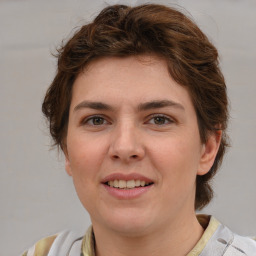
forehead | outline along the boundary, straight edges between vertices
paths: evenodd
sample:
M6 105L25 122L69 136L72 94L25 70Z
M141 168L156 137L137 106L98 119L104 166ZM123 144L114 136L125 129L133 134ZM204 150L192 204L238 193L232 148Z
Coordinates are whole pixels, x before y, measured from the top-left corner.
M134 85L135 79L139 83L141 78L150 84L148 80L162 76L170 78L167 80L172 79L168 71L168 66L166 60L154 55L137 55L139 56L117 57L110 57L100 58L93 61L89 63L87 67L78 75L88 79L93 79L94 84L100 81L101 83L103 78L105 84L107 84L117 80L123 78L125 83L131 81L134 83L129 86L138 86L137 82ZM122 79L117 82L122 86Z
M132 102L135 104L142 101L163 100L172 100L184 105L191 105L191 102L189 94L185 87L178 84L171 76L168 70L168 66L166 61L155 56L132 56L123 58L111 57L99 59L92 62L79 75L75 81L73 87L72 100L71 104L73 104L83 100L106 101L109 103L114 104L120 102Z

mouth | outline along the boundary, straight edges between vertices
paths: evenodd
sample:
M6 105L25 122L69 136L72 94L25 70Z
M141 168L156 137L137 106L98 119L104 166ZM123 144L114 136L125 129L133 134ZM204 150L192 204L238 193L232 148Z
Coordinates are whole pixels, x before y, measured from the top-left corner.
M146 187L154 184L151 182L143 180L135 179L137 180L131 179L133 180L125 180L119 179L121 180L116 179L114 180L110 180L105 182L104 184L110 187L116 188L119 189L126 189L124 190L138 188L142 187Z
M104 178L101 182L104 186L109 195L110 195L119 200L131 200L142 197L145 194L149 193L149 191L151 191L155 184L153 180L140 174L136 173L125 174L123 173L113 173Z

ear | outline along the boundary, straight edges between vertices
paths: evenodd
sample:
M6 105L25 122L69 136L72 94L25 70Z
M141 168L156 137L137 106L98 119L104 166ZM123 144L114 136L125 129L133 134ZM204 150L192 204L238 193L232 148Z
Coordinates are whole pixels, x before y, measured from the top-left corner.
M67 147L65 143L62 147L64 155L65 155L65 169L68 175L71 176L72 176L72 172L70 163Z
M218 130L209 134L207 140L205 144L203 144L202 151L199 168L197 172L197 175L203 175L207 173L211 168L215 160L220 144L222 135L222 131L220 130Z

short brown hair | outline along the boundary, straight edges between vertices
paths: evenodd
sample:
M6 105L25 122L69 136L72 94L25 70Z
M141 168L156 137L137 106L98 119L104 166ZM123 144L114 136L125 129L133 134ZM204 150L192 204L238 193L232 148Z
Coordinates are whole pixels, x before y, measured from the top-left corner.
M219 150L214 163L209 172L202 176L197 176L195 209L200 209L209 203L213 196L213 192L209 182L215 174L221 162L227 146L227 138L226 131L228 116L228 103L224 78L219 67L217 50L194 22L178 10L161 5L153 4L147 4L134 7L130 7L123 5L113 5L102 10L92 23L82 26L67 43L63 44L58 51L58 62L57 73L46 94L42 107L42 111L49 121L51 135L56 145L64 149L64 140L66 135L73 84L79 73L94 59L113 56L120 57L133 56L145 54L154 54L166 60L168 64L170 74L180 85L186 87L189 92L196 111L201 140L204 144L207 140L207 135L211 132L216 132L216 128L222 130L222 137Z

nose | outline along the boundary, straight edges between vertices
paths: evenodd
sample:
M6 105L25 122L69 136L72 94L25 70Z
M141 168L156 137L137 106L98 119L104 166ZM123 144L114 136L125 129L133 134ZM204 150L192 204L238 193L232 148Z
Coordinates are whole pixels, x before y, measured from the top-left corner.
M143 145L141 136L140 135L139 128L134 125L125 123L123 124L118 126L114 128L112 133L111 136L111 141L109 149L109 153L110 157L114 160L119 160L123 162L129 163L129 162L143 159L143 158L145 154L145 150Z

